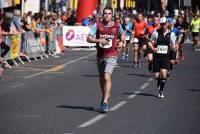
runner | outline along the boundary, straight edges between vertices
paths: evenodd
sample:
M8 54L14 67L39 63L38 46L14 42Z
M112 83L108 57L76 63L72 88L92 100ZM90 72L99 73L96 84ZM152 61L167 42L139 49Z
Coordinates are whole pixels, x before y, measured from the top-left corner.
M142 13L138 13L137 18L133 23L134 29L133 33L134 37L133 43L134 55L134 68L139 67L140 65L140 61L142 50L144 50L145 52L146 48L147 40L145 36L145 32L147 25L147 24L144 20Z
M147 29L148 35L149 39L153 33L154 32L160 28L160 20L158 16L155 16L153 19L153 24L152 25L148 25ZM153 66L153 52L148 46L147 51L147 58L149 65L148 63L148 68L149 72L152 72ZM154 44L154 42L151 43Z
M175 26L181 33L181 37L180 35L181 39L180 37L178 41L179 46L178 51L179 52L178 55L178 59L180 60L184 60L183 51L183 46L185 38L185 33L186 33L188 28L187 27L187 23L184 21L182 16L179 16L177 21L175 25Z
M92 26L92 29L87 39L88 42L97 44L97 63L99 74L100 80L100 84L102 92L101 112L104 113L108 112L109 108L108 107L108 102L110 97L112 84L111 77L114 68L117 62L117 58L118 54L117 48L121 48L124 42L125 37L125 33L122 28L120 24L112 21L112 17L113 11L111 7L105 7L103 11L103 21L97 23ZM119 42L118 38L120 32L121 37Z
M161 19L160 22L161 28L154 32L151 37L151 41L148 42L148 45L154 53L153 56L153 71L155 78L157 81L157 87L159 90L159 98L164 98L164 94L163 93L167 78L167 74L169 69L170 60L169 58L170 50L176 51L176 41L175 34L168 29L168 26L167 19ZM155 44L155 47L152 43L153 40Z
M175 34L172 34L176 36L174 37L176 41L177 46L176 44L177 49L176 47L177 50L178 50L178 47L182 38L181 33L178 29L174 27L174 24L175 22L173 18L169 18L167 19L168 25L168 27L171 32ZM170 54L170 70L173 70L173 66L177 64L178 64L177 53L177 51L173 51L171 51Z
M200 46L199 39L200 25L200 18L198 18L197 14L194 14L194 17L191 22L190 25L192 33L194 43L193 48L194 52L196 48L198 46Z
M132 25L130 22L129 16L128 18L127 16L124 20L124 24L122 26L123 29L126 33L125 42L123 46L122 51L121 59L122 61L126 61L127 63L128 59L128 48L130 43L132 32L132 28L133 30Z

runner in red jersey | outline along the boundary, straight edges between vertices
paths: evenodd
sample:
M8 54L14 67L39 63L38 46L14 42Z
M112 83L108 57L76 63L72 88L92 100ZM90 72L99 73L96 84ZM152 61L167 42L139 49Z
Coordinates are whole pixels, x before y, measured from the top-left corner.
M133 31L134 38L133 42L134 56L134 67L138 67L139 66L139 62L141 55L142 50L146 50L147 42L145 35L146 27L147 29L147 24L144 20L143 15L140 13L139 13L136 20L134 22L133 20L134 32Z
M87 39L88 42L97 44L97 65L99 73L101 90L102 90L102 99L100 112L106 113L109 110L108 105L108 101L110 97L111 91L111 84L112 86L111 77L112 73L115 66L117 62L118 53L117 49L122 47L123 44L125 39L125 35L124 31L119 23L112 21L112 16L113 12L112 8L108 7L105 7L103 11L103 21L101 22L95 23L92 27L91 31ZM119 35L121 35L121 39L118 39Z

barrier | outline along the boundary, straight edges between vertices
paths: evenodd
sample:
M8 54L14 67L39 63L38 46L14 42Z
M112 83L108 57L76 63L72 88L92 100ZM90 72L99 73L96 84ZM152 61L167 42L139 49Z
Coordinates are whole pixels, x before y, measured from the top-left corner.
M30 58L37 60L38 56L39 57L42 59L44 59L44 57L48 58L49 57L47 54L54 56L56 55L64 52L64 47L62 41L62 30L61 28L57 28L55 29L51 29L51 31L36 33L35 33L32 31L16 35L14 35L2 36L2 39L10 48L9 52L3 57L4 60L6 65L10 68L11 68L7 61L10 60L12 60L15 65L18 66L18 62L15 60L19 60L22 64L24 64L23 59L22 61L21 57L25 57L29 62L31 62Z

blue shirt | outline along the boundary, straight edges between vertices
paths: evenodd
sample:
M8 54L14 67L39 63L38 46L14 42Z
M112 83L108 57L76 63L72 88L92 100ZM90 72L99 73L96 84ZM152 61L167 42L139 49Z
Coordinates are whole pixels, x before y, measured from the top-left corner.
M173 27L171 30L171 32L172 32L178 37L181 33L177 28Z
M127 30L125 29L129 30L133 30L133 26L131 22L129 22L126 26L125 24L122 26L123 30ZM129 31L128 31L124 34L127 36L131 36L132 33Z

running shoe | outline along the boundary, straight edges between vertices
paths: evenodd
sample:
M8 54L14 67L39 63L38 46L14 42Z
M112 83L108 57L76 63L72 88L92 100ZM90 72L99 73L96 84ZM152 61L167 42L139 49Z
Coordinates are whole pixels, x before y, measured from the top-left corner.
M107 113L109 110L108 104L106 103L102 103L100 111L102 113Z
M124 60L126 61L124 62L128 62L128 55L126 55Z
M164 97L163 91L159 91L159 96L157 97L161 98L165 98Z
M138 67L138 63L134 63L133 68L137 68Z
M121 61L124 61L125 59L125 55L122 55L121 57Z

